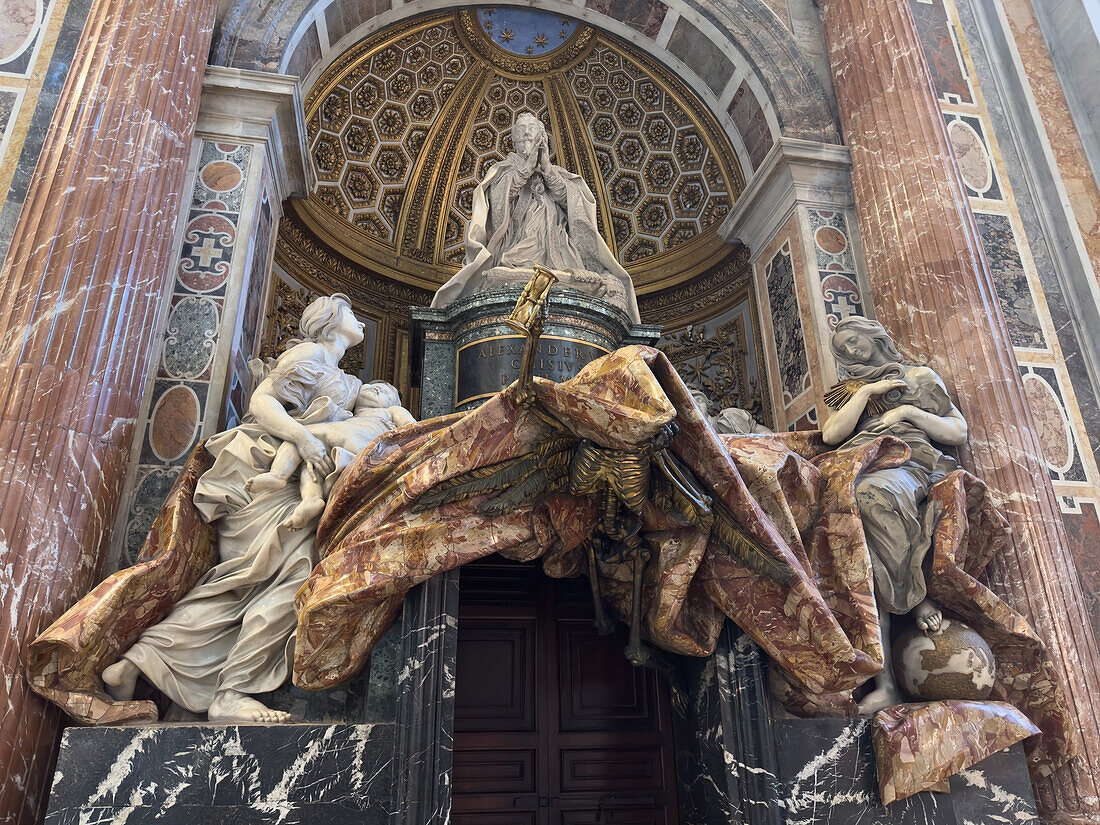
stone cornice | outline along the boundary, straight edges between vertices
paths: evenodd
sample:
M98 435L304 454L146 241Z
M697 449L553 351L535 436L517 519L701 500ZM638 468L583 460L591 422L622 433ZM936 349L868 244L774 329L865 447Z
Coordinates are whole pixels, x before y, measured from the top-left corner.
M719 233L727 242L743 244L755 253L770 240L798 204L821 208L843 209L853 204L850 176L850 154L846 146L782 137L774 145L720 227Z
M280 200L289 197L305 197L315 184L315 173L308 157L304 116L299 80L293 76L208 65L205 70L196 131L200 136L234 142L263 143L273 172Z

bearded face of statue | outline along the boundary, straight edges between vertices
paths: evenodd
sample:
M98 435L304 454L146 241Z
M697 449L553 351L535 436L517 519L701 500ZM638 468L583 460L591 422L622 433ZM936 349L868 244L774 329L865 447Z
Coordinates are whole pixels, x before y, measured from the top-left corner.
M545 127L538 119L528 113L521 113L513 124L512 139L516 152L526 159L530 159L538 153L540 145L546 136Z
M533 128L522 129L516 128L513 134L513 143L516 150L519 154L525 158L530 158L537 151L538 143L538 135L537 130Z

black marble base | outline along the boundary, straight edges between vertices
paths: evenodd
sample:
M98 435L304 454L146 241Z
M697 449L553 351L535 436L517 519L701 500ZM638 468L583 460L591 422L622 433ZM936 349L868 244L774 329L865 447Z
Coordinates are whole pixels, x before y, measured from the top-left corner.
M392 803L392 762L394 727L392 723L349 725L200 726L196 725L105 728L68 728L63 735L46 820L47 825L97 825L109 823L176 825L256 825L269 823L283 825L381 825L389 820Z
M1017 745L993 755L950 778L951 793L922 792L884 807L880 801L869 720L805 719L779 719L774 722L778 761L778 800L786 825L824 825L828 823L858 823L862 825L954 825L1039 822L1022 746Z
M719 821L754 825L992 825L996 823L1035 823L1039 821L1021 744L995 754L950 779L951 793L923 792L884 807L881 803L869 719L801 719L787 716L775 706L767 689L766 662L757 645L728 622L712 661L714 666L705 668L692 691L698 753L703 756L721 747L724 759L711 758L689 773L680 793L695 804L681 807L681 825L718 825Z

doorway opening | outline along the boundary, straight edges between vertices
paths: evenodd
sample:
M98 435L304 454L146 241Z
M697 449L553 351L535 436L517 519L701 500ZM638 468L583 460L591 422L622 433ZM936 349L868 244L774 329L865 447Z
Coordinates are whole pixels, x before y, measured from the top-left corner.
M589 588L585 579L553 580L543 574L537 562L524 564L493 557L462 567L458 631L451 822L457 825L610 825L675 825L678 821L672 710L667 686L654 670L633 667L622 654L628 640L625 625L606 638L596 632Z

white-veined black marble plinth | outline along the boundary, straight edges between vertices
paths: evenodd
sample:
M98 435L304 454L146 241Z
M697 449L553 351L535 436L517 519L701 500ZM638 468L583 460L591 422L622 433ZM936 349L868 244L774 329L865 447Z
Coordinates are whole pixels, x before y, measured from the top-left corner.
M700 813L681 818L681 825L728 822L768 825L978 825L1035 823L1039 822L1022 744L995 754L950 778L951 793L923 792L883 807L880 799L869 719L802 719L790 717L777 710L768 692L765 660L758 647L731 623L727 623L710 667L703 670L692 696L699 724L697 772L681 774L689 778L680 795L690 795ZM712 752L721 748L724 772Z
M68 728L63 735L46 820L49 825L105 825L109 823L173 825L353 825L381 825L389 821L393 805L392 761L394 725L383 723L348 725L293 725L247 726L174 725L106 728Z
M863 825L971 825L999 823L1039 823L1022 745L1018 744L991 756L950 778L951 793L923 792L883 807L880 800L871 737L870 718L853 720L831 719L795 719L775 720L780 781L779 802L785 813L785 825L817 825L823 823L857 822Z

